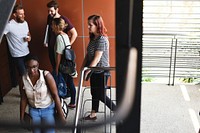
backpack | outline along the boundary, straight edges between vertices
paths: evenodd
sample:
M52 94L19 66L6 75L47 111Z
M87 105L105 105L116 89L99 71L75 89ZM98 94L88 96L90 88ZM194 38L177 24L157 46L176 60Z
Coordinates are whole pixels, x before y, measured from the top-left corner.
M65 44L65 48L62 55L61 60L61 62L59 66L59 71L63 73L68 74L74 78L77 77L76 65L75 60L76 56L74 50L67 47L71 46L72 45L67 45ZM64 39L62 35L61 36L62 38L64 43L65 43Z
M56 83L57 89L58 89L58 93L59 97L64 98L66 98L68 92L66 91L68 90L67 87L66 83L61 73L57 73L59 74L57 76L55 71L52 71L52 76L53 76Z
M65 118L66 119L68 115L69 110L67 104L62 97L60 97L60 101L62 110L64 114ZM46 81L46 77L44 73L44 72L43 70L43 75L47 86L49 89L49 87ZM55 118L58 119L57 112L55 114Z

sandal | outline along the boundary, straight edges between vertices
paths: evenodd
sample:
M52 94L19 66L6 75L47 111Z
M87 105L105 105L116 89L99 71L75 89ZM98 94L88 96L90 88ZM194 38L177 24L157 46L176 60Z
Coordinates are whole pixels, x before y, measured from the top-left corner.
M93 120L93 121L97 119L97 116L93 117L92 117L89 115L85 117L84 116L83 120Z
M74 104L68 104L68 107L71 108L75 108L77 106Z

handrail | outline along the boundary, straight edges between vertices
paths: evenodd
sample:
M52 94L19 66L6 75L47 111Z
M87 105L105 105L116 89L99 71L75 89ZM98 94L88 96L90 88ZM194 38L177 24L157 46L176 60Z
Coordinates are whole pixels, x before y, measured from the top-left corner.
M175 83L175 79L178 78L198 78L200 74L200 70L198 69L200 65L199 60L199 50L198 52L199 44L199 35L181 34L169 34L165 33L161 34L157 33L143 33L143 50L142 54L143 60L142 58L143 64L142 74L144 81L147 79L166 78L164 81L169 85L174 85ZM190 73L186 72L189 70L190 71L194 71L197 73ZM181 71L184 69L186 71ZM160 80L157 81L160 82ZM168 41L168 46L167 44ZM184 76L187 75L189 76Z
M126 80L124 94L122 101L118 104L117 109L113 117L104 121L102 121L96 122L92 124L82 125L78 125L78 120L80 112L81 103L80 99L81 100L82 91L81 90L83 82L84 72L87 70L98 70L101 68L97 67L90 67L92 68L85 67L81 72L80 80L79 84L78 93L77 106L75 116L73 133L77 133L79 129L84 128L89 128L113 122L119 122L125 119L128 115L131 109L134 102L135 96L136 82L137 64L137 51L135 48L131 48L129 54L128 65L127 67ZM112 70L115 68L109 67L105 68L102 69L106 70Z
M85 71L90 70L94 71L99 70L107 70L105 71L115 70L115 67L84 67L82 71L81 72L79 83L78 88L77 102L76 106L77 105L75 114L74 127L74 133L78 132L77 131L78 122L81 106L81 102L82 90L81 92L82 88L83 80Z

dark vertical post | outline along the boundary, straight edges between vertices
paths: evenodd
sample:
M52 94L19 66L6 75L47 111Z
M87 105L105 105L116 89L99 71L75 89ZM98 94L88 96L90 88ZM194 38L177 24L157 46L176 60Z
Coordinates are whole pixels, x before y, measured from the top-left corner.
M3 102L3 98L1 86L0 87L0 104Z
M16 1L17 0L6 0L8 1L4 0L5 1L1 0L0 3L0 13L1 11L0 15L0 19L1 17L0 22L0 44L2 39L3 33L3 31L8 20L11 14L12 9ZM0 105L3 101L3 98L1 84L3 83L0 83ZM0 76L0 78L4 78L2 77Z
M175 77L176 70L176 66L177 52L177 37L175 40L175 51L174 60L174 64L173 75L173 79L172 84L174 87Z
M135 101L132 106L131 112L128 116L121 124L117 125L117 133L139 133L140 131L140 116L141 94L141 79L142 57L142 13L143 1L141 0L116 0L116 81L117 87L116 91L117 95L117 103L119 103L120 102L123 95L124 88L122 88L126 85L124 85L126 79L121 77L126 77L126 71L128 58L128 54L131 47L133 47L137 48L138 52L137 73L137 79L136 94ZM132 6L129 5L132 3Z
M171 47L170 60L169 73L169 80L168 85L172 84L171 83L171 72L172 62L173 50L173 46L174 38L172 38Z

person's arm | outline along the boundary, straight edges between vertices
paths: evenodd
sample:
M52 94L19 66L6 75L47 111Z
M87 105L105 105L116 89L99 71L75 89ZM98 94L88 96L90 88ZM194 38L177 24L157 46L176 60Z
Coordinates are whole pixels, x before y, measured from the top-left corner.
M100 60L103 53L103 51L96 51L94 57L94 58L90 64L89 67L96 67L96 66ZM86 71L85 70L84 79L87 80L87 78L88 74L92 71L90 70Z
M88 59L88 55L86 53L86 55L81 66L80 72L81 71L82 71L86 65ZM84 73L84 80L86 80L86 77Z
M88 59L88 55L86 53L86 55L81 66L81 70L80 68L81 72L86 65Z
M26 28L28 32L27 33L25 37L24 36L24 41L29 42L31 41L31 36L28 23L27 22L23 25L25 26L25 30Z
M31 36L30 32L28 32L27 37L27 41L30 42L31 40Z
M90 67L96 67L96 66L100 60L103 53L103 51L95 51L94 59L92 61L89 66Z
M58 97L58 93L55 81L53 77L49 72L46 76L45 76L48 87L50 89L51 95L53 99L55 102L55 106L59 117L62 123L63 122L65 123L66 122L63 111L62 110L59 95Z
M5 34L6 35L9 31L10 27L9 22L5 27L5 28L3 32L3 34Z
M25 93L25 90L21 88L23 87L20 87L20 120L22 123L24 119L24 115L26 107L28 103L28 101L27 97Z
M56 49L57 47L56 52L56 56L55 60L56 64L56 70L55 70L57 75L58 75L59 69L59 65L60 65L63 52L63 50L64 50L66 45L65 44L63 41L64 41L61 35L58 35L56 39L56 45L57 45Z
M75 28L71 28L73 29L69 30L70 36L70 41L71 45L74 43L78 35L76 29Z
M59 70L59 66L61 61L62 54L60 54L56 52L56 74L58 75Z

